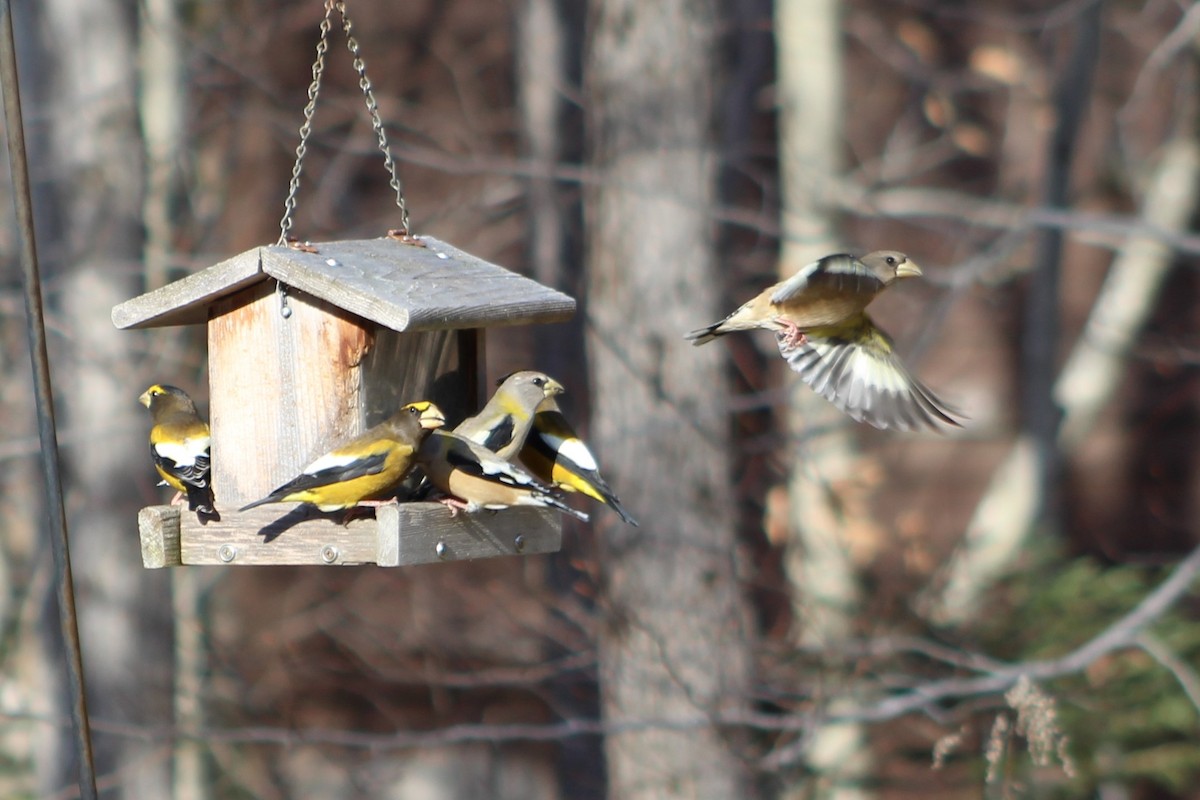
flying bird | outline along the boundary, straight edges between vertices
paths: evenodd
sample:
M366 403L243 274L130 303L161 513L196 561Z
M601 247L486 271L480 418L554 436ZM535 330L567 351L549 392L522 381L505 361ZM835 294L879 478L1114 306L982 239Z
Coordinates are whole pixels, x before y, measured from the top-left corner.
M210 430L208 424L199 416L195 404L183 390L167 384L154 384L139 396L139 402L149 409L153 421L148 441L154 465L163 482L177 491L173 504L186 494L190 510L206 516L216 516L210 480Z
M242 512L267 503L298 502L311 504L323 512L339 511L361 504L376 504L403 481L415 463L415 455L423 440L434 430L442 426L445 420L441 410L430 401L409 403L382 423L339 445L306 466L298 476L279 487L266 496L238 509Z
M519 460L540 480L566 492L578 492L610 507L628 524L638 525L600 474L597 460L584 441L580 439L559 408L555 399L551 397L543 401L533 419L533 427L519 454Z
M921 268L904 254L896 251L876 251L859 258L843 253L826 256L803 267L790 278L764 290L721 321L685 334L697 346L731 332L756 329L775 330L781 355L804 382L852 418L882 429L912 430L924 427L940 430L942 426L961 426L959 414L911 375L896 355L891 338L876 326L864 309L876 296L898 279L921 276Z

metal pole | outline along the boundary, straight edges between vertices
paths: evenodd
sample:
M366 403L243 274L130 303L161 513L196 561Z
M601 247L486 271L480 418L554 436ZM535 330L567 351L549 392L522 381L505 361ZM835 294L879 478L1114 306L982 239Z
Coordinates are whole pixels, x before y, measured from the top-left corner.
M77 624L56 434L56 428L49 369L39 270L36 251L34 219L19 91L11 0L0 0L0 75L16 216L19 257L23 277L30 349L50 534L55 568L61 631L67 655L68 680L71 697L71 715L79 764L79 787L82 800L96 800L97 794L94 763L87 711L80 642Z

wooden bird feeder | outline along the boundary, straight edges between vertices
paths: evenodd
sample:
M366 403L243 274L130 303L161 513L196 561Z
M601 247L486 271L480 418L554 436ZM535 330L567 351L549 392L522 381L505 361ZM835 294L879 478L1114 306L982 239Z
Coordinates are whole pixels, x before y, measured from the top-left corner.
M562 321L575 313L574 299L429 237L405 240L389 237L291 247L280 245L258 247L113 308L112 320L121 329L206 323L208 337L212 479L219 520L202 520L181 506L151 506L138 514L144 566L149 567L214 564L374 564L389 566L557 551L562 540L559 512L526 508L452 516L444 505L426 502L381 506L374 515L342 525L336 518L304 513L293 504L266 505L240 514L236 509L269 493L338 441L378 423L407 402L430 398L444 410L451 425L473 411L479 401L486 327Z

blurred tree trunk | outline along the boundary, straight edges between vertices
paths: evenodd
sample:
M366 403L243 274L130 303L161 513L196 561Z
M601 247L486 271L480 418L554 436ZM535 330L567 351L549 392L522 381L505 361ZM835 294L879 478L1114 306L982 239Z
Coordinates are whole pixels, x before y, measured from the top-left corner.
M61 425L88 433L78 445L66 449L67 510L78 595L79 622L91 713L97 717L134 722L167 717L169 695L165 690L171 662L165 635L165 577L142 570L137 546L135 493L129 488L148 465L142 437L131 433L145 424L136 402L141 375L131 365L136 337L112 328L110 308L139 291L138 261L142 253L141 192L142 155L136 104L136 7L107 0L81 6L72 0L47 0L37 6L40 47L29 47L30 108L38 110L34 172L38 175L39 250L45 271L54 280L48 313L62 335L49 341ZM170 797L169 763L158 757L162 745L98 736L95 748L99 773L121 775L113 797ZM45 667L57 675L58 664Z
M178 0L146 0L138 5L139 122L143 140L146 177L141 209L145 232L142 246L145 290L151 290L167 284L177 236L186 136L187 83L184 62L185 45ZM200 613L205 584L211 582L208 571L186 569L170 571L174 638L173 702L175 723L183 732L196 732L204 723L202 700L206 695L203 678L206 670L204 621ZM210 795L204 767L206 746L197 739L183 737L174 744L172 800L202 800ZM188 341L184 327L155 330L156 354L177 353Z
M526 0L518 7L515 46L517 100L522 122L523 156L531 163L531 176L526 180L527 261L537 281L577 297L578 313L572 320L534 330L533 363L571 388L559 402L586 438L587 434L588 372L584 348L584 324L588 306L582 285L582 246L577 233L581 226L582 207L578 184L566 185L557 175L560 163L577 164L583 159L583 145L578 134L582 115L577 103L567 103L567 87L579 85L585 9L567 0ZM597 800L604 795L602 744L592 737L572 737L559 743L555 757L560 795L575 800ZM562 550L545 560L548 586L557 594L568 595L581 576L578 565L595 551L591 544L568 529ZM594 718L599 712L595 688L586 677L573 673L553 679L547 688L555 708L565 717Z
M792 380L794 389L789 424L793 442L788 493L791 535L784 564L792 588L798 639L809 645L828 645L848 636L859 609L859 584L851 552L855 532L869 534L874 528L856 467L859 459L854 434L845 417L823 398ZM782 241L779 269L781 277L789 277L816 258L841 250L836 237L832 195L842 160L843 77L839 0L780 0L776 4L776 32ZM814 771L814 786L798 787L794 796L810 796L815 787L822 797L846 799L867 796L861 785L870 768L862 725L847 724L823 727L812 736L807 765Z
M1053 387L1055 399L1064 417L1055 443L1065 457L1073 455L1093 432L1101 411L1120 389L1134 342L1151 316L1175 258L1175 252L1160 240L1132 236L1117 254L1083 330ZM1035 479L1039 473L1035 448L1027 437L1020 437L996 471L969 524L963 540L943 571L944 585L924 598L925 612L935 623L962 625L979 612L985 592L1015 564L1037 520L1042 488ZM1160 162L1147 186L1140 217L1148 228L1166 233L1184 233L1195 212L1200 184L1200 144L1196 111L1189 108L1177 134L1163 147Z
M1038 239L1034 270L1027 294L1021 346L1022 436L1036 452L1035 486L1039 487L1034 522L1042 522L1052 534L1062 531L1059 489L1061 481L1061 460L1057 439L1063 410L1056 404L1053 389L1060 362L1060 297L1059 283L1064 237L1062 229L1052 228L1042 231ZM1055 124L1048 146L1043 202L1049 209L1070 207L1070 184L1076 146L1089 111L1094 71L1101 47L1103 2L1082 5L1072 28L1072 45L1054 94Z
M608 724L687 717L745 707L752 636L736 573L728 427L724 421L727 396L719 347L691 348L682 332L718 314L712 219L716 172L713 131L716 6L711 2L612 0L595 4L587 83L593 166L598 180L588 194L590 335L588 340L595 388L593 438L610 479L642 523L641 529L621 525L603 511L596 512L603 538L607 623L601 635L601 687L604 719ZM675 731L648 727L609 734L606 740L610 797L626 800L676 798L745 798L753 795L742 765L716 727Z
M1039 524L1051 532L1061 532L1062 524L1059 492L1063 459L1061 429L1065 415L1079 416L1066 405L1073 399L1055 395L1059 372L1059 275L1064 233L1056 228L1040 233L1025 311L1021 351L1022 429L1007 458L997 468L953 557L943 571L944 588L927 593L924 603L926 614L941 624L964 624L978 611L981 598L1012 566ZM1054 92L1055 126L1047 143L1047 162L1043 201L1048 208L1070 207L1070 179L1076 144L1089 109L1093 76L1099 54L1103 3L1091 3L1078 8L1077 25L1070 26L1071 48ZM1144 321L1161 278L1138 281L1137 291L1123 296L1130 309L1145 302L1146 308L1127 317L1129 335ZM1155 272L1148 262L1138 262L1133 268L1149 277ZM1115 266L1108 278L1111 286L1120 272ZM1102 373L1097 373L1095 386L1103 386ZM1163 215L1161 202L1155 204L1154 213ZM1107 398L1111 384L1099 393Z

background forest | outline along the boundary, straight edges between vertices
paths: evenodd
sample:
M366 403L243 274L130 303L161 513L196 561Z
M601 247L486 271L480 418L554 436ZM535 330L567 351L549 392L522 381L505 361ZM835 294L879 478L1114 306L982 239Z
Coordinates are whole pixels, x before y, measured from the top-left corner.
M1179 0L726 0L508 0L350 0L349 12L404 183L414 228L578 297L573 323L489 332L488 378L535 366L568 386L563 400L640 529L595 506L590 526L567 519L561 554L409 568L141 568L135 522L137 508L165 501L146 454L147 419L135 399L153 381L176 383L208 405L203 330L115 331L108 316L115 303L277 238L322 16L321 1L44 0L14 3L83 651L101 796L115 798L659 799L664 798L1200 798L1200 550L1200 284L1197 272L1199 6ZM12 223L0 231L6 278L0 298L0 797L77 796ZM819 255L901 249L925 267L925 278L891 290L871 308L917 374L971 419L952 435L882 433L851 422L793 378L768 334L743 334L697 350L681 338ZM311 241L378 237L400 220L336 13L293 233ZM4 220L13 220L5 171Z

